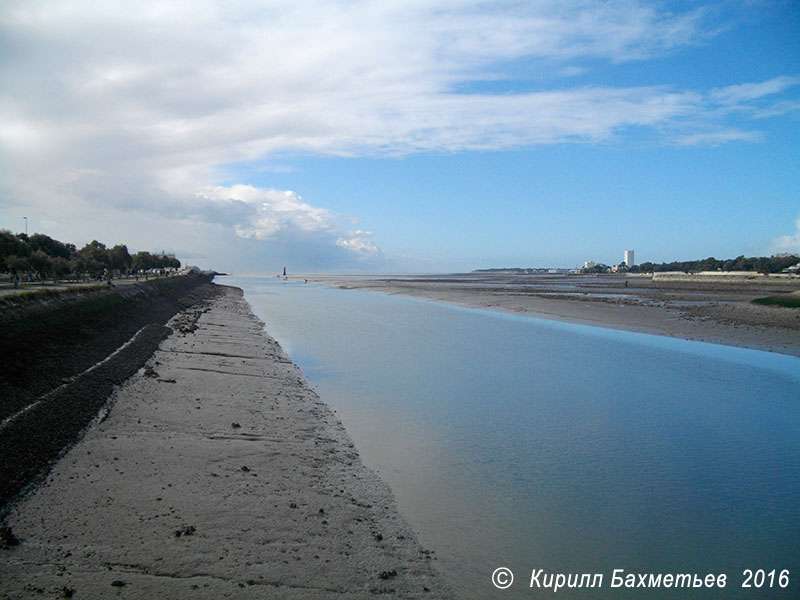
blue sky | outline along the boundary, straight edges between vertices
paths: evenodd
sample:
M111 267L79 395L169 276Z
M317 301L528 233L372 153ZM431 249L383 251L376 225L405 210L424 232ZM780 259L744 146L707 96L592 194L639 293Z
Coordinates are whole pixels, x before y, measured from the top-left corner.
M189 264L241 272L338 271L446 272L505 266L575 266L586 260L619 263L624 249L635 248L637 261L663 261L800 251L800 8L794 2L478 2L469 0L356 2L320 0L316 2L5 2L0 9L3 48L0 139L0 227L21 231L28 215L29 229L80 245L95 238L110 244L125 243L133 250L172 251Z

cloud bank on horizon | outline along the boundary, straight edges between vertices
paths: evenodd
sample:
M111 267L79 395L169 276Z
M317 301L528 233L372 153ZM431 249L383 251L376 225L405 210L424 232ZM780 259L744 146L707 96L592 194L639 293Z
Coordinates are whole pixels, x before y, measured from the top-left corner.
M668 4L657 2L480 2L476 0L418 1L221 2L11 1L0 7L0 35L3 46L0 137L3 156L2 198L7 212L46 215L39 220L58 237L76 241L97 236L100 227L135 248L166 244L196 258L226 255L243 259L301 257L304 268L381 268L388 260L358 216L327 208L324 196L305 201L297 191L253 186L238 165L267 164L279 156L396 157L422 153L494 152L546 145L652 143L676 148L765 142L764 120L794 117L800 112L800 76L791 72L709 88L677 86L668 79L620 84L599 74L605 65L648 64L711 43L741 16L735 9L714 3Z

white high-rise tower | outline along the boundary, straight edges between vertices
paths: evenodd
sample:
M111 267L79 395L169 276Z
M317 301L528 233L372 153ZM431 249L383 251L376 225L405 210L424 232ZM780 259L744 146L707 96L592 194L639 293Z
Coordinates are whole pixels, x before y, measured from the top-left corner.
M624 261L627 267L629 268L634 266L634 250L627 250L625 251L624 252Z

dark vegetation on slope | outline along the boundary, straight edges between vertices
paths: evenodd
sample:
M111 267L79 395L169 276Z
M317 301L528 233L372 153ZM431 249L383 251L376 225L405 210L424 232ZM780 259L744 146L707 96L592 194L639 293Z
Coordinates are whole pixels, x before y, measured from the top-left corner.
M68 292L34 298L11 297L0 304L0 356L0 421L16 415L0 428L0 507L4 507L80 434L82 429L97 415L116 385L120 384L137 371L152 354L170 330L163 325L181 309L198 303L217 292L209 277L191 273L187 275L85 292ZM85 370L105 359L137 333L135 340L101 365L86 374ZM17 413L32 405L28 411Z

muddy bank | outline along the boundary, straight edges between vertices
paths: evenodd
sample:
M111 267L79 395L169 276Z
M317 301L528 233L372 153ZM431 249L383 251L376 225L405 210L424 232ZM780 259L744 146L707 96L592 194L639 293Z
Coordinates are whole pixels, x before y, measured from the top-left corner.
M163 325L182 308L199 305L217 293L209 277L189 275L123 287L49 295L32 298L11 297L0 305L0 326L3 332L0 349L4 359L0 364L0 482L0 508L5 506L59 454L97 414L113 390L141 367L170 330Z
M20 545L0 549L0 598L60 597L67 593L77 598L286 598L319 599L343 596L365 599L386 596L405 598L443 598L451 596L434 568L432 554L420 548L411 529L398 512L389 488L362 461L338 419L308 386L302 374L264 330L237 289L218 286L223 292L195 316L180 315L190 326L170 324L173 330L145 366L113 394L107 418L91 427L36 488L7 515L7 523Z
M800 288L800 278L755 276L747 279L682 277L653 279L649 276L625 275L575 276L551 275L465 274L445 276L387 277L314 277L313 281L337 287L411 296L475 308L522 314L528 316L776 352L800 356L800 309L777 306L763 306L751 303L756 298L781 294L797 293Z

